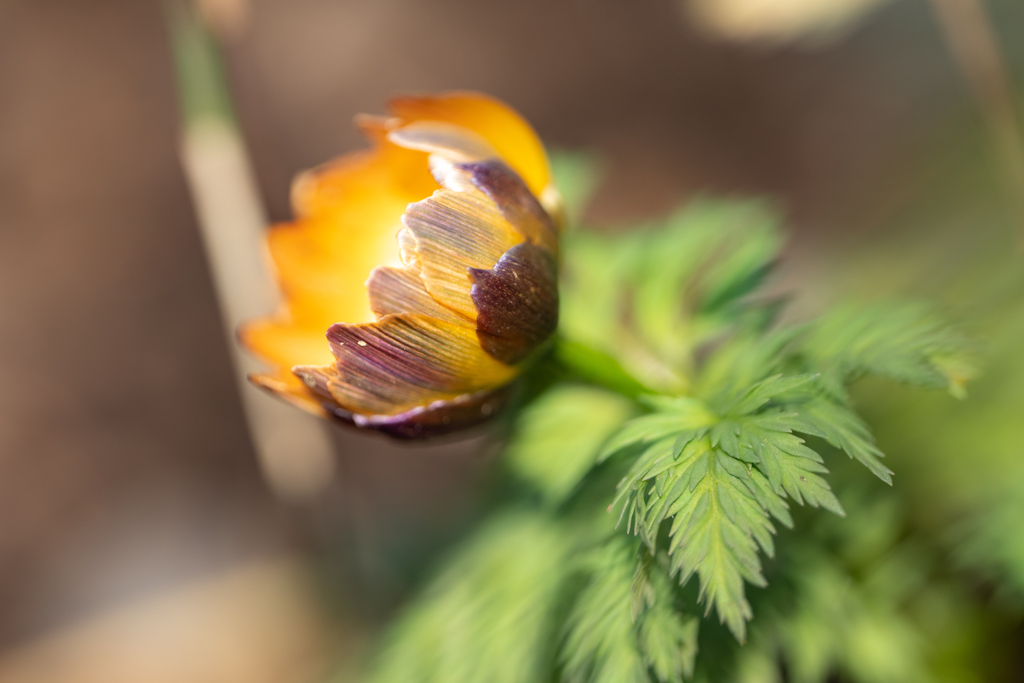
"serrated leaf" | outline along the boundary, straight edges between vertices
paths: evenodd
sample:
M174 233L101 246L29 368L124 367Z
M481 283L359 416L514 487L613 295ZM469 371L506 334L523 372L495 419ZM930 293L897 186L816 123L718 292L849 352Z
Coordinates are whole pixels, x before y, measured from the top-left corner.
M635 623L639 615L646 609L654 604L656 597L650 579L650 570L653 559L652 554L644 552L637 563L631 588L630 607L631 620Z
M687 480L687 488L692 492L703 480L709 470L711 459L711 452L705 452L696 458L694 463L690 470Z
M893 472L879 460L885 456L877 446L866 424L849 408L826 398L820 397L795 405L796 415L791 421L793 430L806 434L821 437L833 446L839 448L864 465L881 480L891 485Z
M765 584L758 567L747 561L756 558L752 541L734 526L731 526L721 512L717 512L701 516L698 522L682 536L690 543L685 552L679 553L679 560L674 560L673 567L679 571L684 583L695 573L700 577L700 598L705 603L707 613L714 607L720 620L727 625L737 639L743 642L745 635L745 622L752 617L751 608L745 597L743 584L745 580L756 585Z
M740 440L756 452L760 460L756 467L765 474L773 491L780 496L785 495L802 505L806 503L814 507L821 507L841 516L846 516L840 504L823 478L817 475L827 472L818 454L805 446L803 440L788 431L779 431L765 426L778 426L777 414L766 421L757 416L748 418L740 422Z
M661 683L679 683L683 680L692 677L698 644L699 619L684 613L674 607L673 590L664 571L649 572L650 602L640 618L637 633L640 650L655 679Z
M630 614L631 597L636 553L627 544L614 540L606 546L594 552L586 561L587 581L574 603L566 621L565 634L560 656L564 680L570 683L648 683L647 668L637 642L634 624Z
M634 491L630 501L636 508L639 528L655 528L665 517L674 517L670 530L669 549L672 573L678 572L681 584L697 573L701 582L700 596L709 610L713 608L739 639L743 638L745 621L752 616L742 586L744 580L757 585L764 585L757 556L758 546L767 551L772 549L771 536L774 531L767 514L742 480L747 471L729 456L713 449L705 438L703 452L682 462L671 475L677 480L691 481L690 474L699 461L706 470L692 489L688 486L672 487L676 498L667 510L664 505L650 505L645 491Z
M699 401L687 398L645 397L660 411L628 421L608 442L602 449L597 462L602 462L616 453L628 448L638 448L669 435L676 434L703 426L709 426L713 418Z
M738 438L739 432L739 427L736 423L729 420L723 420L714 426L711 430L709 434L712 446L719 447L728 454L736 458L741 458L740 446Z
M751 414L761 408L772 399L780 395L805 385L817 379L818 373L808 373L806 374L786 376L780 374L758 382L745 391L722 410L723 415L738 416Z
M602 462L619 452L628 448L637 449L668 436L672 436L674 441L675 436L681 429L678 417L657 413L636 418L626 423L619 431L614 434L602 448L596 461Z
M678 683L682 680L692 678L698 649L699 619L693 616L684 616L668 610L655 609L646 613L640 625L640 644L647 663L660 683Z
M867 373L918 386L960 388L973 371L964 351L967 345L964 339L925 306L911 302L888 301L868 306L846 306L833 310L810 326L802 348L814 364L824 369L823 384L834 398L845 399L844 383Z
M483 680L498 683L529 683L547 679L555 605L567 577L566 538L564 530L549 517L530 514L507 514L491 520L454 555L418 599L410 605L388 637L369 679L375 683L406 683L413 680L428 683L475 683Z
M635 545L623 541L620 536L593 551L582 562L585 581L569 612L560 658L563 668L561 680L577 683L650 683L651 676L660 683L681 683L683 679L692 676L697 647L699 619L678 610L672 584L661 562L644 552L638 560Z
M709 610L713 608L738 638L743 638L744 622L751 616L742 583L764 584L758 552L771 556L774 550L772 517L789 527L793 522L784 498L844 515L842 507L821 474L827 473L820 456L792 432L806 425L784 400L782 407L763 409L770 401L782 396L803 399L807 394L793 392L812 383L814 374L791 376L775 375L741 392L733 408L753 412L706 424L698 428L681 429L677 434L665 433L673 423L669 413L659 413L636 420L649 436L657 426L657 439L646 446L621 482L614 505L623 504L619 519L626 518L626 530L639 536L653 553L661 524L671 518L668 547L672 569L684 583L695 573L701 580L700 596ZM652 408L673 411L680 416L701 416L697 423L709 420L707 409L693 398L647 400Z

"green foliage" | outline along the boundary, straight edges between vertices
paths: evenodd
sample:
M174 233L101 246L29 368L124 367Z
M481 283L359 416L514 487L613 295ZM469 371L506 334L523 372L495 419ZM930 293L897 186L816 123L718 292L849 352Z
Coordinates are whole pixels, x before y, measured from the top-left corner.
M506 451L505 462L515 474L534 485L550 502L559 503L573 490L595 462L599 449L608 436L634 413L633 404L616 393L582 385L566 384L555 387L528 406L519 420L519 429Z
M593 153L577 151L555 150L550 153L550 163L555 186L559 188L563 201L567 228L571 229L580 224L585 207L598 186L603 174L601 166Z
M654 551L662 522L670 519L668 551L672 561L669 570L685 584L695 573L700 577L701 595L709 611L713 605L721 618L741 641L752 610L744 595L743 581L764 586L757 549L771 555L774 550L772 517L786 525L793 525L785 498L843 514L841 506L820 474L825 472L821 457L792 432L799 416L780 397L812 382L816 377L806 375L790 377L774 376L710 404L692 398L651 401L656 412L632 421L601 455L606 457L636 446L643 448L618 487L627 526Z
M799 558L800 574L795 577L795 605L790 613L767 620L772 630L761 628L755 633L750 653L743 652L743 656L766 654L771 661L781 658L785 662L790 681L797 683L824 683L837 670L842 670L851 679L865 683L913 683L933 680L926 668L925 631L907 612L899 595L886 595L874 582L889 578L876 573L862 580L852 576L834 558L809 554ZM874 568L875 572L896 569L915 572L921 568L908 563L910 558L892 559L899 566ZM782 680L777 671L771 671L774 680Z
M869 373L927 387L960 386L967 374L960 338L921 306L895 303L843 308L803 327L767 329L775 306L751 298L752 287L762 282L779 242L772 231L774 222L761 205L722 205L706 201L673 217L662 232L601 239L588 247L576 272L597 276L592 260L617 254L615 284L633 298L629 316L606 315L603 336L625 340L612 355L627 367L638 367L637 358L644 358L651 386L674 387L685 396L653 396L645 400L651 412L628 423L606 446L600 460L619 453L630 465L615 498L630 532L637 534L654 552L662 525L667 523L670 570L684 584L694 575L699 577L701 598L741 641L752 612L743 583L765 586L758 551L773 555L774 520L792 526L788 500L845 514L824 476L827 471L819 448L811 448L804 439L812 436L846 452L889 484L892 476L866 426L851 408L845 385ZM569 334L595 336L597 331L569 325Z
M565 568L567 545L559 524L541 514L511 513L490 520L464 547L445 563L445 570L430 583L419 600L408 608L384 644L371 680L377 683L439 682L452 683L491 681L498 683L533 683L546 679L552 655L551 642L559 591L566 574Z
M794 418L794 431L823 438L832 446L845 452L868 468L875 475L890 485L892 473L880 460L884 455L877 446L869 428L859 416L845 405L820 396L802 402L798 413Z
M653 397L649 402L653 412L629 422L607 445L601 458L633 450L636 454L616 497L626 518L626 526L654 550L662 524L671 519L668 546L672 570L684 584L696 573L707 610L714 608L740 641L752 612L744 593L743 582L765 586L757 550L773 555L773 518L787 526L793 525L786 500L823 508L841 516L843 509L822 475L827 473L822 456L796 434L821 437L864 463L883 480L890 481L889 472L878 460L881 455L852 409L829 398L818 374L773 375L738 389L726 382L706 399ZM806 357L796 339L789 358L779 357L775 364L788 365L805 362Z
M993 587L999 606L1012 613L1024 616L1024 460L1021 456L1024 437L1024 353L1024 275L1019 255L985 256L980 263L970 263L970 253L962 254L965 272L950 274L948 297L965 298L987 304L971 307L970 317L976 336L985 340L983 360L988 369L971 385L970 396L962 403L936 401L936 397L866 387L859 394L907 474L908 494L921 504L920 523L945 542L958 568Z
M1024 612L1024 472L1019 470L1007 472L1006 481L1002 486L993 486L993 493L985 501L977 501L967 518L956 525L950 535L956 561L961 566L975 570L998 587L1001 601L1016 612Z
M866 374L889 378L903 383L932 388L947 388L956 395L962 396L963 386L974 371L964 357L966 341L925 305L906 302L885 302L866 307L843 306L828 313L815 323L804 343L803 352L822 370L822 383L830 395L844 400L846 383Z
M630 613L630 596L636 555L623 544L612 544L587 558L588 581L578 597L568 617L563 660L564 680L570 683L632 683L646 680L646 669L636 636Z
M678 683L692 676L697 648L698 620L678 611L672 589L663 572L649 573L650 555L637 566L637 549L619 538L590 553L583 562L586 581L567 618L566 635L562 658L564 680L573 683L646 683L652 680L662 683Z
M614 236L601 236L590 232L567 235L565 269L563 277L561 331L566 338L609 353L646 385L667 390L685 390L693 367L693 351L739 322L762 325L772 306L751 306L748 296L764 281L780 245L776 218L763 202L728 202L705 199L691 202L686 208L671 215L663 224Z
M871 487L854 472L846 471L844 495L857 525L823 517L787 545L780 559L781 575L775 578L783 587L760 604L760 613L752 626L750 643L738 651L734 679L741 683L824 683L831 680L850 680L865 683L922 683L930 681L991 681L999 667L986 652L986 634L978 632L979 613L965 593L938 570L942 563L923 538L908 533L906 513L897 498Z
M872 584L889 578L880 573L890 569L919 574L920 566L914 566L912 558L890 558L897 566L873 568L875 573L862 580L856 580L831 558L812 555L801 558L802 573L795 578L797 599L793 613L778 621L775 636L795 683L824 681L835 668L845 669L856 680L866 683L894 683L928 680L922 634L919 628L901 608L899 595L886 595Z
M850 568L807 528L788 536L797 549L784 550L775 524L790 527L807 515L804 506L846 515L827 478L825 459L842 450L887 484L893 479L869 428L854 410L847 385L867 375L958 392L970 373L961 338L926 308L905 302L843 307L803 325L776 325L779 302L761 293L780 244L776 219L764 203L699 200L657 225L615 236L575 230L565 235L560 337L552 355L562 378L517 414L502 469L517 482L509 494L516 510L486 522L401 619L380 659L375 681L566 681L570 683L680 683L685 680L777 681L782 660L797 683L823 681L837 670L862 683L926 681L921 624L905 615L906 594L885 590L901 580L898 570L876 575ZM593 179L571 158L556 161L555 172L569 179L569 216L578 216ZM698 637L715 645L705 667L698 656ZM697 604L728 627L702 626ZM759 604L765 604L747 646L740 647ZM766 589L752 605L746 594L747 583ZM774 575L763 566L761 554L774 558ZM612 510L625 529L610 530Z

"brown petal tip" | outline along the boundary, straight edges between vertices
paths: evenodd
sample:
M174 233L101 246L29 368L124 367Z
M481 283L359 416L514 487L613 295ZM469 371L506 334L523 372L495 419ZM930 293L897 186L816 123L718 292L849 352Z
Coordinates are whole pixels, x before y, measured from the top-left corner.
M551 254L541 247L528 243L522 243L508 250L491 270L469 269L473 281L471 295L478 312L477 323L477 335L484 350L498 360L513 366L525 359L551 336L558 324L558 299L556 265Z
M463 431L482 424L500 412L507 404L512 393L512 387L507 385L496 390L489 390L461 396L451 400L439 401L392 416L356 414L337 406L329 409L333 417L341 422L361 429L381 432L396 439L407 440L424 439Z

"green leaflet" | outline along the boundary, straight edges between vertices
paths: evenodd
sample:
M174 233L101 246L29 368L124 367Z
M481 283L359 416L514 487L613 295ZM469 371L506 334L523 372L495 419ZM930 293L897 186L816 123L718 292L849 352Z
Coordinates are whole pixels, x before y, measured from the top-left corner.
M699 198L667 218L660 225L613 236L577 232L567 236L561 289L562 307L561 332L565 338L612 355L645 385L672 392L685 389L692 378L694 351L735 326L760 330L773 313L773 306L755 305L748 299L765 278L781 244L775 215L764 202L731 202Z
M613 542L587 558L587 579L567 618L565 640L562 650L563 679L568 683L647 683L646 667L635 636L635 628L630 615L630 596L636 552L631 550L628 544Z
M845 406L834 402L823 396L818 396L793 406L796 413L791 420L792 428L798 432L823 438L834 447L840 449L863 464L874 474L887 483L891 484L892 471L882 464L880 459L884 456L878 447L866 424L852 411Z
M568 495L594 464L602 442L636 411L633 404L618 394L587 386L567 384L557 386L532 403L520 416L515 435L506 452L505 463L515 474L534 485L550 501L557 504Z
M945 651L972 646L963 641L975 617L959 590L945 583L938 559L920 538L908 539L905 512L889 490L864 487L869 480L850 468L844 481L852 518L862 520L858 525L829 517L788 544L779 566L787 584L787 599L774 601L752 626L750 644L741 648L738 681L782 680L779 663L785 667L786 679L799 683L821 683L838 678L866 683L921 683L941 681L990 680L981 669L958 671L944 663ZM745 678L743 669L761 668L770 663L761 676Z
M700 578L701 597L709 611L712 607L740 640L744 637L745 623L753 615L744 594L743 581L764 586L758 552L773 553L771 516L787 525L792 524L785 498L843 514L841 506L820 474L826 471L819 455L804 445L785 421L795 414L765 408L771 398L813 382L814 376L772 377L740 392L729 404L731 411L718 417L697 399L654 400L650 403L661 410L629 422L605 448L606 454L643 447L620 484L615 504L621 504L627 530L638 535L654 551L661 523L671 518L668 552L671 559L670 571L684 584L695 574Z
M668 403L658 403L667 400L662 397L650 397L649 401L654 401L656 405L670 406L670 410L665 412L656 412L634 419L627 423L605 445L598 457L599 463L627 447L632 447L651 443L670 435L677 435L686 430L703 428L710 425L714 417L700 401L688 399L667 399Z
M630 614L633 621L639 625L637 634L640 648L655 679L661 683L678 683L693 676L698 646L699 619L680 610L674 598L674 589L663 567L658 567L659 571L651 571L657 564L664 564L664 557L655 558L648 553L642 553L642 559L637 565L631 590Z
M974 373L971 361L965 356L966 340L953 330L928 307L916 302L890 301L867 306L846 305L829 312L810 326L801 350L815 366L822 368L824 376L823 386L832 397L846 399L845 383L864 374L874 375L913 385L936 388L946 388L956 395L962 394L964 384Z
M646 571L653 561L645 552L638 566L636 547L620 538L613 539L583 559L585 582L567 618L562 658L563 680L574 683L681 683L692 676L697 649L699 620L682 612L675 603L674 590L664 571Z
M860 308L849 307L808 325L762 333L750 328L716 347L701 364L681 363L666 352L663 361L692 374L693 395L643 397L651 413L628 422L605 446L599 460L618 454L632 463L613 501L626 528L654 550L662 523L669 521L670 568L684 585L693 575L699 576L701 600L742 640L751 609L744 593L743 582L764 585L758 551L773 554L773 520L792 526L787 500L846 514L823 475L828 474L821 455L798 435L816 437L852 456L888 484L892 475L866 426L849 405L844 384L868 373L926 386L958 386L967 375L960 339L923 307L911 304L890 303Z
M719 390L708 403L689 397L652 397L644 401L654 412L630 421L605 445L601 459L620 453L634 458L612 505L620 506L620 520L654 552L661 525L671 518L668 549L671 570L683 585L696 574L707 612L713 608L740 641L745 637L745 624L753 615L744 591L744 582L764 586L759 553L774 554L772 518L787 526L793 525L786 500L822 508L844 517L845 512L823 475L828 473L820 454L808 446L798 433L821 437L867 465L879 477L890 482L890 472L877 460L881 455L863 424L850 409L827 398L819 387L820 375L807 373L796 375L775 375L738 389L734 387Z
M505 514L488 522L446 565L445 570L432 581L418 601L409 607L386 641L370 680L376 683L405 683L409 681L447 683L475 683L482 680L498 683L534 683L545 678L552 656L551 643L558 594L566 577L567 541L559 524L547 516L522 512Z

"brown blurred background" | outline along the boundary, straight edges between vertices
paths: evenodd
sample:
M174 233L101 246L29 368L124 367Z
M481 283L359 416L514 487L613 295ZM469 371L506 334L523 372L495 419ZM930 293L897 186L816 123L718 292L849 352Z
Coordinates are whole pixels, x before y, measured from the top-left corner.
M285 504L272 497L255 464L219 326L218 312L178 154L179 118L163 4L138 0L0 0L0 650L23 647L62 625L243 564L316 554L336 558L336 570L388 574L388 547L428 547L473 506L473 482L480 474L479 442L449 447L400 447L358 434L337 433L339 466L333 488L308 505ZM696 192L767 194L778 198L793 224L792 269L799 273L820 247L857 240L877 229L916 183L927 182L928 164L906 165L953 122L976 114L926 1L902 0L883 6L831 43L772 47L729 44L695 30L673 0L533 0L488 4L469 0L255 0L247 23L225 51L238 113L272 219L287 219L289 182L295 173L362 144L349 121L356 112L380 112L385 97L402 90L480 89L501 97L523 112L552 147L598 150L611 173L588 215L597 224L654 216ZM992 10L1020 20L1021 9L1006 1ZM1003 38L1016 64L1023 46Z

